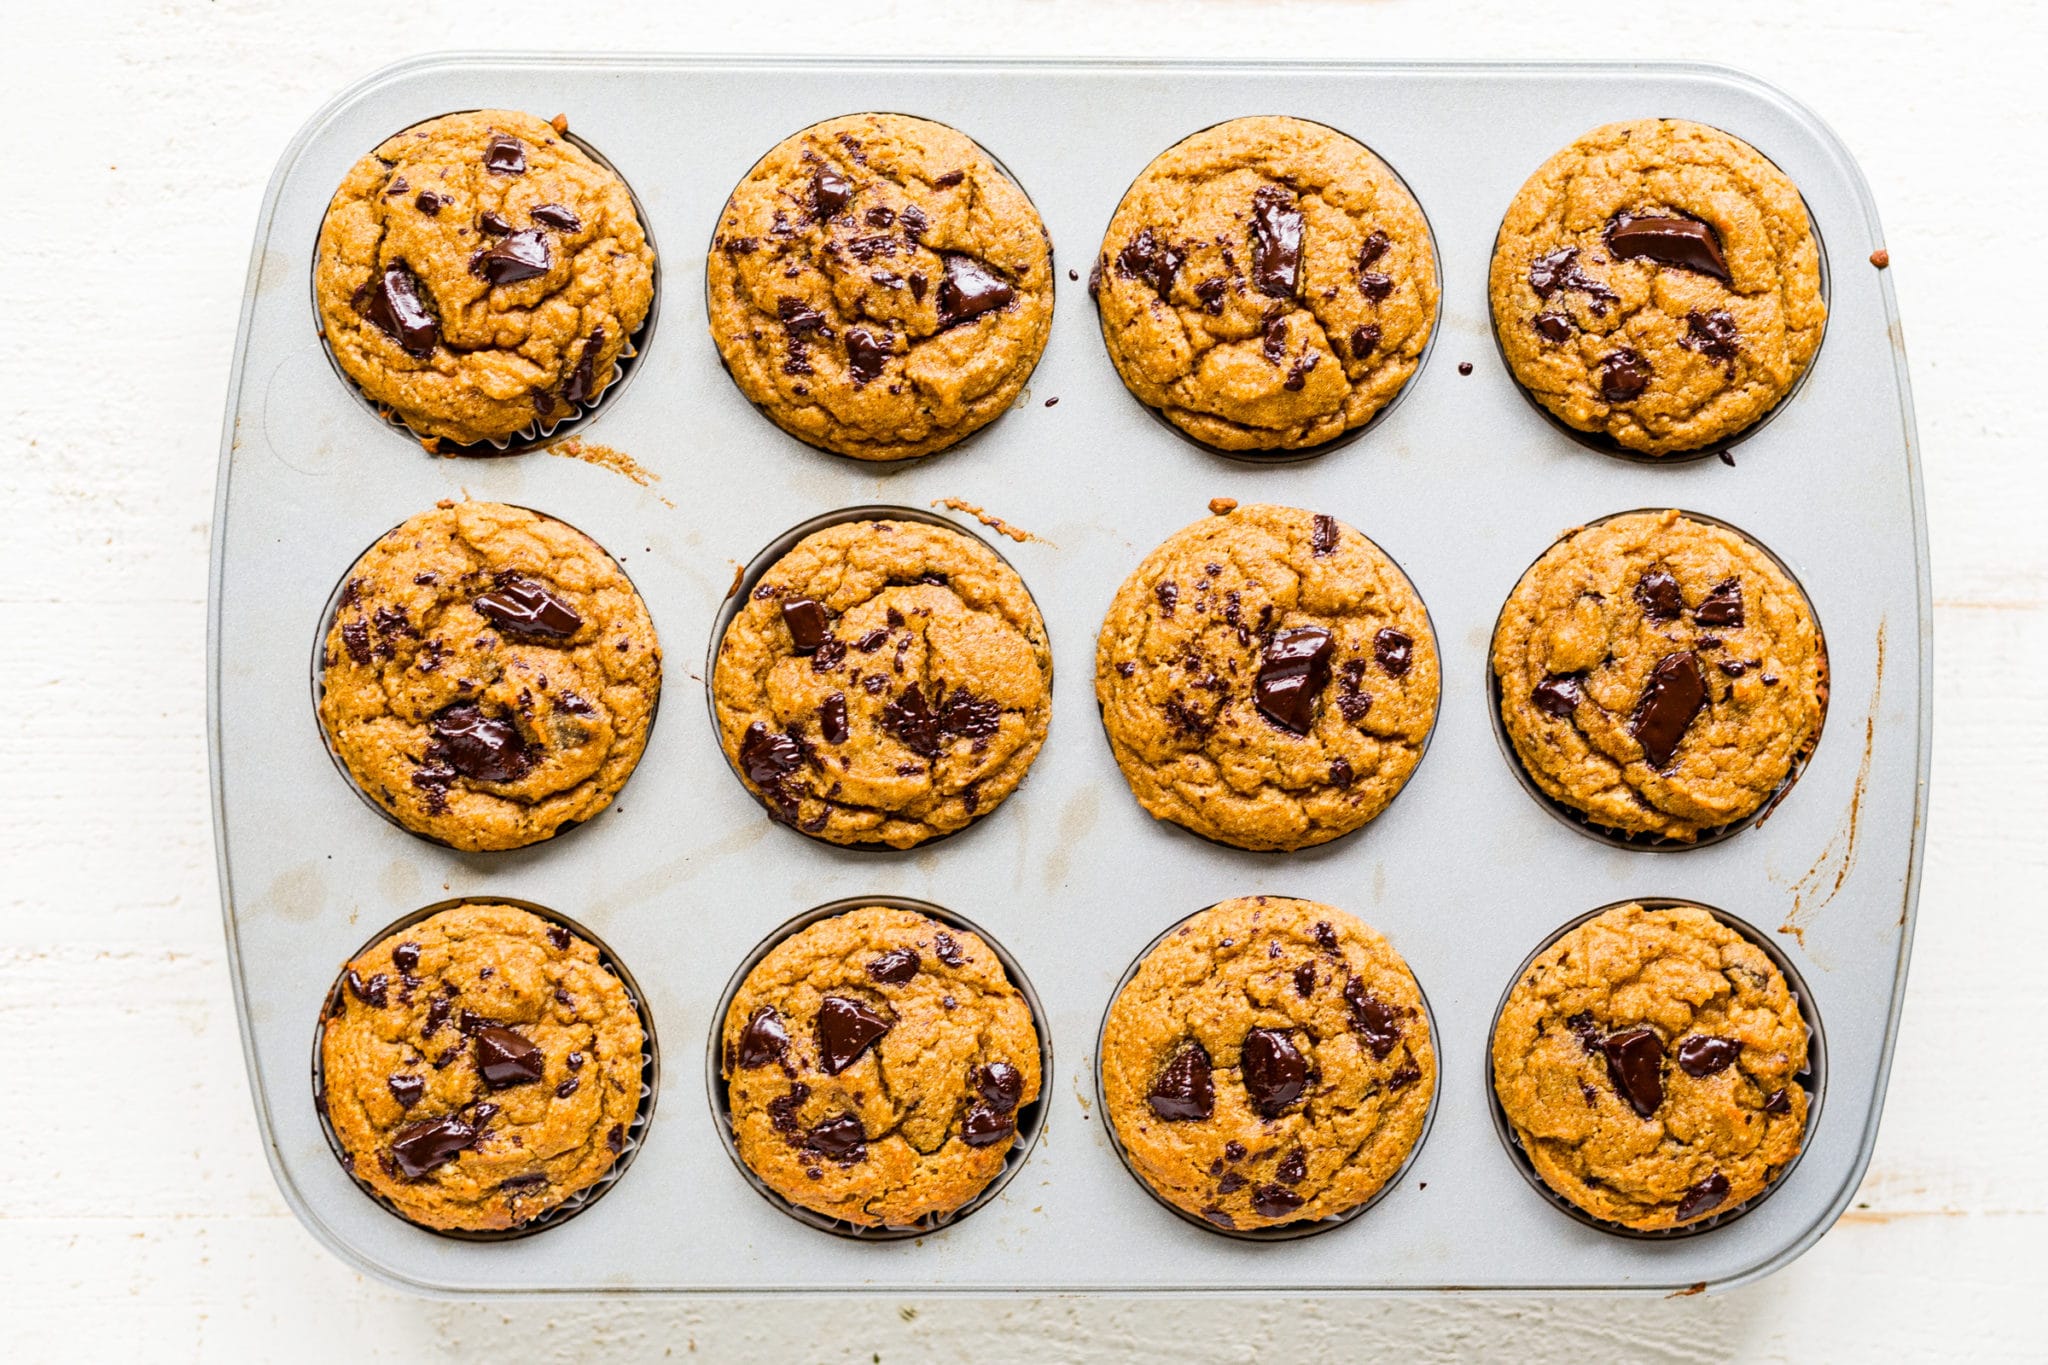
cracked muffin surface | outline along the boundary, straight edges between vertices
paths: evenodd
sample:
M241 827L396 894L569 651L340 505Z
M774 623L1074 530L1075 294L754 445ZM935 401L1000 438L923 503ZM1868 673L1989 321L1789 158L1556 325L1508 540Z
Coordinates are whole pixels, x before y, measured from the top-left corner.
M1248 1229L1337 1216L1371 1198L1398 1172L1421 1136L1436 1081L1436 1059L1421 995L1405 962L1378 933L1343 911L1309 901L1258 896L1229 900L1189 918L1149 952L1110 1007L1102 1038L1102 1094L1115 1135L1139 1177L1166 1201L1223 1229Z
M948 126L901 115L868 113L831 119L797 133L770 151L734 190L720 218L707 263L710 330L740 391L790 434L831 451L869 461L905 459L941 451L997 418L1016 400L1046 344L1055 302L1051 247L1041 220L1025 194L973 140Z
M1043 621L1022 579L988 547L960 531L916 522L879 520L832 525L805 537L765 571L721 639L711 687L725 753L773 818L807 834L839 844L879 843L903 849L959 829L992 810L1021 783L1045 740L1051 709L1052 657Z
M342 369L374 403L392 410L433 449L442 438L460 443L501 442L537 426L547 428L597 400L653 304L653 254L625 183L566 140L555 125L512 110L482 110L440 117L397 134L355 165L330 203L318 241L314 286L322 336Z
M503 504L464 502L435 508L403 523L371 546L349 571L323 642L319 715L333 748L361 790L408 829L466 851L509 849L534 843L604 811L627 780L644 749L661 688L660 650L645 605L617 563L589 537L553 518Z
M1333 517L1268 504L1230 509L1187 527L1156 548L1121 586L1101 627L1096 658L1096 692L1108 740L1133 793L1149 813L1221 842L1256 850L1295 849L1335 839L1375 818L1411 778L1433 725L1439 692L1439 659L1427 613L1408 579L1370 539Z
M1807 1065L1807 1028L1782 973L1758 947L1702 909L1682 907L1651 910L1632 903L1602 914L1567 932L1540 953L1508 995L1491 1042L1495 1092L1521 1144L1547 1187L1595 1217L1643 1230L1677 1227L1735 1207L1761 1193L1802 1147L1809 1096L1797 1079Z
M733 1135L743 1162L776 1192L803 1208L864 1227L906 1226L951 1215L997 1179L1016 1141L1019 1110L1037 1100L1042 1082L1038 1033L1027 1002L981 937L913 912L873 905L822 920L781 941L749 972L725 1014L721 1038L721 1075L727 1083Z
M1749 427L1788 393L1820 345L1826 316L1817 243L1797 187L1750 145L1714 128L1680 120L1643 120L1601 126L1553 156L1525 183L1503 218L1491 266L1490 293L1494 324L1512 372L1537 401L1572 428L1607 436L1631 451L1663 456L1712 445Z
M1611 829L1691 841L1707 830L1746 818L1772 799L1818 739L1827 693L1826 656L1814 615L1802 592L1766 552L1734 530L1668 510L1624 515L1566 535L1526 572L1503 607L1493 639L1492 663L1504 725L1524 769L1544 793Z
M392 933L347 964L322 1025L322 1104L352 1174L418 1224L441 1229L499 1230L527 1222L602 1179L624 1152L641 1103L644 1032L633 1002L593 945L561 926L514 906L474 903L446 910Z
M1233 119L1193 135L1160 155L1143 171L1117 207L1090 276L1111 361L1134 396L1199 441L1230 451L1298 449L1321 445L1369 421L1413 375L1434 323L1440 286L1428 227L1419 207L1391 170L1363 145L1324 125L1291 118L1262 116Z

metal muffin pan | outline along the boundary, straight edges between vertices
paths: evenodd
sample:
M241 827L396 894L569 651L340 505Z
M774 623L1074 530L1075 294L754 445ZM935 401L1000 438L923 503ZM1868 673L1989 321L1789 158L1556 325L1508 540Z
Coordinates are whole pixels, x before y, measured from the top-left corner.
M1870 1157L1899 1017L1923 845L1931 692L1925 521L1904 355L1888 277L1861 263L1883 240L1863 178L1835 137L1791 98L1739 72L1688 65L1433 65L502 57L454 56L407 62L365 80L319 113L285 153L260 214L227 407L213 540L209 704L217 847L232 976L265 1150L288 1202L317 1236L366 1274L437 1293L696 1291L1048 1292L1672 1289L1740 1283L1790 1261L1845 1208ZM1019 406L955 451L893 467L832 459L775 429L732 386L708 337L694 254L666 261L663 335L578 434L627 452L662 479L648 488L576 459L430 459L335 377L317 337L305 279L321 213L351 163L392 131L443 112L492 105L558 112L621 168L669 243L703 242L734 183L782 136L835 113L897 109L952 124L1000 156L1038 206L1063 260L1052 339ZM1044 539L1004 549L1042 608L1062 673L1048 741L1027 781L991 815L939 844L901 854L842 851L773 824L727 770L703 708L665 706L638 771L614 807L568 837L510 853L466 855L418 840L372 815L333 768L307 715L304 648L338 577L366 542L439 499L464 495L530 505L582 528L621 561L650 605L667 653L667 690L686 689L739 565L788 528L844 506L965 499ZM458 1242L408 1226L365 1198L331 1156L306 1090L306 1043L336 969L375 926L461 895L525 899L592 927L633 970L663 1037L705 1038L730 975L774 927L821 902L891 895L930 901L988 927L1031 976L1061 1068L1024 1167L973 1217L906 1241L836 1238L778 1212L732 1169L710 1112L671 1101L621 1187L576 1218L512 1242ZM1327 510L1382 544L1430 602L1447 692L1435 734L1406 796L1358 835L1294 854L1244 854L1147 818L1114 767L1086 680L1103 611L1139 558L1220 496ZM1406 179L1434 228L1445 295L1437 334L1406 398L1364 437L1311 460L1256 466L1176 440L1123 390L1105 354L1083 281L1117 199L1147 161L1201 126L1261 111L1318 119L1363 141ZM1399 1184L1370 1212L1327 1235L1252 1245L1181 1223L1124 1171L1094 1110L1093 1043L1119 976L1160 929L1217 900L1259 892L1295 894L1343 907L1389 935L1430 994L1442 1077L1430 1135ZM1834 262L1829 338L1808 382L1727 465L1712 459L1653 465L1589 451L1530 406L1496 358L1484 282L1501 213L1548 155L1599 122L1657 115L1692 117L1749 139L1799 183ZM1644 505L1724 516L1786 559L1828 625L1833 718L1797 787L1763 825L1681 857L1617 848L1565 827L1526 796L1487 719L1490 627L1519 575L1565 527ZM1573 1223L1530 1189L1495 1137L1482 1075L1491 1017L1516 962L1584 908L1639 896L1713 904L1772 935L1828 1022L1828 1103L1798 1166L1765 1203L1703 1236L1638 1241ZM691 1047L667 1057L666 1083L696 1093L705 1059Z

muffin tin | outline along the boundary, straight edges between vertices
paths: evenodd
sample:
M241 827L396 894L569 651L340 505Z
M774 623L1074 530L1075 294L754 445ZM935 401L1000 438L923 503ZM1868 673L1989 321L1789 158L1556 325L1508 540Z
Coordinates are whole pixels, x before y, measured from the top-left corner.
M433 1292L1043 1292L1673 1289L1734 1284L1781 1266L1817 1239L1852 1197L1874 1140L1904 984L1924 835L1930 692L1924 515L1903 353L1888 277L1862 262L1883 241L1862 176L1832 134L1787 96L1740 73L1688 65L1450 65L444 57L391 67L335 99L285 152L260 214L227 407L214 527L209 706L216 836L232 977L265 1150L287 1199L313 1233L366 1274ZM989 817L941 843L902 854L839 850L773 825L727 769L702 709L665 707L637 773L611 809L568 837L507 854L462 855L375 819L332 768L307 710L303 652L339 575L373 536L442 498L466 495L532 506L586 530L633 575L666 645L668 689L686 689L741 564L791 527L848 506L965 499L1044 539L1003 548L1043 610L1065 680L1033 775ZM558 112L618 167L668 241L666 324L578 436L625 451L661 479L647 488L573 458L432 460L336 379L315 331L307 282L320 215L350 163L398 127L484 105ZM1035 201L1054 239L1061 288L1050 345L1018 408L950 453L900 465L859 466L804 447L754 412L723 372L705 327L696 253L732 186L775 141L820 118L865 109L902 110L955 125L999 156ZM1328 510L1382 544L1429 601L1445 666L1441 719L1407 795L1358 835L1294 854L1244 854L1150 820L1130 797L1102 736L1087 678L1103 610L1141 555L1221 496ZM371 931L426 904L474 896L530 901L594 928L635 974L669 1053L670 1096L631 1168L587 1212L511 1242L447 1239L388 1216L334 1161L306 1090L306 1044L336 969ZM1445 289L1438 331L1408 394L1361 438L1310 459L1275 464L1215 456L1173 437L1124 391L1104 354L1084 280L1116 200L1151 157L1201 126L1253 111L1325 121L1366 143L1407 181L1433 224ZM1371 1212L1316 1237L1255 1243L1216 1236L1175 1219L1121 1168L1093 1099L1092 1045L1120 975L1147 942L1200 906L1258 891L1312 897L1354 912L1394 941L1433 1003L1441 1077L1430 1132L1408 1170ZM1833 264L1829 334L1806 382L1734 456L1654 465L1591 452L1529 405L1496 357L1484 283L1498 220L1531 169L1596 123L1652 115L1694 117L1750 140L1799 183ZM695 1102L723 988L765 935L810 906L891 896L930 901L989 928L1036 984L1044 1039L1064 1059L1015 1177L970 1218L910 1239L834 1238L773 1209L732 1169L711 1108ZM1641 852L1585 837L1532 803L1491 733L1487 654L1492 621L1521 572L1566 527L1643 505L1724 516L1785 558L1828 626L1833 718L1795 790L1763 821L1707 848ZM1530 1189L1493 1134L1484 1067L1494 1006L1523 955L1593 905L1659 896L1715 905L1767 933L1827 1023L1827 1103L1797 1167L1767 1199L1702 1235L1635 1240L1573 1222Z

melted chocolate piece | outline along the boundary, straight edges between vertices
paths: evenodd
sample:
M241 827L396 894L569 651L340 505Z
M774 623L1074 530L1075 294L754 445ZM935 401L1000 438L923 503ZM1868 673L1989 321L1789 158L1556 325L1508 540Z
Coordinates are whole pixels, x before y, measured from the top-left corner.
M937 296L939 326L943 329L953 327L987 312L1005 307L1014 299L1014 289L979 260L963 253L949 252L943 255L944 273Z
M418 359L431 355L440 340L438 323L425 307L419 295L416 277L404 262L394 262L385 268L375 285L358 296L358 310L376 326L394 339L407 354Z
M487 235L502 237L512 232L512 224L501 215L493 211L485 211L479 215L477 222L478 229Z
M1575 675L1550 675L1536 685L1532 692L1532 699L1537 708L1555 717L1570 719L1584 695Z
M1653 373L1651 366L1631 349L1624 348L1610 354L1604 359L1600 377L1601 395L1610 403L1618 404L1628 402L1640 396L1646 389Z
M373 974L366 983L356 970L352 968L346 972L345 980L349 991L365 1004L377 1008L385 1008L388 998L388 979L384 973Z
M1294 195L1278 186L1260 187L1254 194L1251 231L1253 285L1261 292L1277 298L1291 298L1298 292L1305 219Z
M423 1098L425 1090L425 1080L420 1076L408 1074L392 1074L387 1081L388 1088L403 1110L408 1110Z
M1394 288L1394 282L1390 276L1380 272L1364 271L1359 274L1358 283L1361 293L1376 304L1390 296Z
M848 739L850 733L845 692L835 691L827 696L820 705L819 716L820 733L827 743L842 744Z
M1713 359L1723 362L1732 378L1733 362L1739 352L1740 329L1733 316L1722 308L1703 313L1695 309L1687 313L1687 333L1678 340L1680 345Z
M827 613L821 604L811 599L798 597L784 600L780 608L783 619L790 633L796 653L808 655L816 651L828 636Z
M517 138L503 134L494 134L486 145L483 163L492 174L524 174L527 168L525 145Z
M487 1086L494 1090L529 1084L541 1080L545 1070L544 1055L539 1047L511 1029L493 1025L479 1029L475 1034L475 1053L478 1071Z
M1653 569L1641 576L1633 590L1633 595L1645 615L1654 620L1674 620L1684 609L1684 601L1677 579L1664 569Z
M546 235L539 229L526 229L507 236L479 256L475 266L476 272L494 286L518 282L544 275L550 267L552 258Z
M1568 314L1548 311L1537 314L1532 320L1532 327L1545 340L1554 343L1561 343L1569 339L1575 329Z
M390 1153L399 1173L408 1179L417 1180L450 1161L473 1144L479 1131L454 1113L408 1126L396 1135L391 1144Z
M599 387L596 382L595 365L605 341L605 330L598 326L584 343L577 362L563 390L563 396L567 402L580 405L589 403L596 396Z
M1333 926L1328 921L1317 921L1312 927L1312 934L1318 946L1326 953L1335 956L1340 953L1340 940Z
M1168 1121L1207 1120L1213 1112L1214 1096L1211 1059L1205 1048L1191 1040L1182 1045L1156 1079L1147 1097L1150 1107L1160 1119Z
M566 206L556 203L547 203L536 206L530 210L530 217L533 221L558 231L573 232L580 230L581 226L580 218Z
M1787 1089L1780 1088L1772 1092L1764 1102L1763 1108L1766 1113L1780 1115L1789 1113L1792 1107Z
M885 331L879 337L865 327L848 327L844 337L850 374L856 387L861 387L877 378L883 373L885 362L890 355L893 337Z
M1284 1032L1266 1029L1253 1029L1247 1033L1242 1045L1240 1068L1243 1083L1255 1109L1268 1120L1276 1117L1299 1098L1306 1087L1308 1071L1307 1061Z
M853 183L837 171L828 167L819 171L813 179L813 203L816 216L821 220L828 219L842 210L850 200L854 191Z
M998 1061L978 1067L973 1078L975 1087L991 1109L999 1113L1008 1113L1014 1110L1021 1100L1024 1088L1024 1080L1021 1072L1009 1063Z
M920 955L912 948L901 948L884 953L871 960L866 969L871 978L884 984L899 985L911 980L917 973L921 965Z
M1569 290L1586 294L1595 315L1604 315L1607 305L1618 300L1618 295L1603 282L1584 273L1577 263L1579 249L1567 247L1547 254L1533 261L1528 272L1529 285L1539 298L1547 300L1560 290Z
M1382 669L1390 675L1397 677L1405 675L1411 669L1413 640L1403 632L1390 628L1383 628L1376 633L1374 643L1375 657Z
M1740 1055L1741 1045L1733 1038L1707 1035L1691 1035L1681 1041L1676 1054L1677 1063L1682 1071L1693 1078L1705 1078L1732 1066Z
M840 996L827 996L821 1001L817 1021L822 1067L828 1075L838 1075L855 1062L872 1044L889 1030L891 1024L860 1001Z
M1334 648L1333 636L1325 628L1309 626L1277 631L1268 640L1253 690L1257 708L1276 724L1299 734L1307 734L1312 724L1315 700L1330 680L1330 658Z
M1720 1206L1725 1200L1731 1187L1725 1176L1716 1171L1691 1188L1678 1205L1675 1216L1678 1222L1690 1221Z
M473 604L477 611L508 632L565 639L575 635L582 625L582 618L569 604L544 585L531 580L509 578L495 589L476 598Z
M1308 1174L1305 1153L1301 1148L1297 1148L1281 1160L1275 1171L1275 1179L1286 1185L1298 1185Z
M1218 1227L1228 1230L1234 1230L1236 1226L1234 1219L1226 1212L1218 1207L1212 1205L1203 1208L1201 1216L1206 1220Z
M417 943L408 941L395 946L391 954L393 964L401 973L412 973L419 963L420 948Z
M802 764L802 749L793 738L785 734L770 732L763 721L754 721L744 734L740 750L741 765L748 777L758 785L767 787L795 771Z
M1254 1189L1251 1202L1254 1210L1263 1217L1276 1219L1285 1217L1301 1207L1305 1201L1299 1194L1283 1185L1276 1183L1265 1183Z
M1000 1111L983 1102L976 1102L967 1109L962 1122L962 1140L970 1147L984 1147L1009 1140L1015 1132L1015 1119L1012 1114Z
M1606 1037L1601 1044L1610 1080L1616 1091L1640 1117L1648 1119L1655 1113L1663 1099L1662 1079L1663 1046L1656 1033L1646 1028L1638 1028Z
M773 1007L761 1006L748 1020L742 1031L738 1044L736 1062L741 1069L754 1069L782 1061L786 1055L790 1037L779 1013Z
M415 199L414 206L418 211L430 217L437 216L444 203L443 199L432 190L422 190Z
M1324 514L1316 514L1313 523L1311 547L1313 556L1318 557L1326 556L1334 551L1338 543L1340 533L1336 519Z
M982 739L995 734L1000 727L1001 706L978 698L962 687L946 693L942 682L929 703L919 688L911 685L883 708L882 726L909 749L925 758L937 757L955 739Z
M1665 655L1653 669L1650 682L1630 721L1630 732L1643 748L1645 761L1660 771L1669 765L1686 730L1706 703L1706 687L1695 654L1685 651Z
M1359 1033L1364 1044L1377 1060L1386 1060L1402 1037L1397 1010L1369 992L1362 980L1355 977L1347 981L1343 994L1349 1008L1354 1030Z
M1616 218L1606 231L1607 244L1616 258L1640 258L1712 276L1726 283L1732 280L1717 235L1709 225L1690 218L1637 216L1625 213Z
M435 740L428 748L428 756L473 779L488 782L518 781L532 768L532 757L512 723L485 716L475 704L464 702L449 707L435 717L432 723Z
M1383 231L1375 229L1367 237L1362 245L1357 261L1357 271L1362 272L1372 268L1391 246L1390 239Z
M1149 284L1162 301L1168 300L1173 282L1185 259L1185 253L1159 238L1148 227L1140 231L1135 238L1120 251L1116 259L1116 269L1122 276Z
M1716 585L1694 610L1694 619L1699 625L1726 628L1741 628L1745 623L1744 599L1739 579L1729 578Z
M850 1115L841 1115L824 1121L810 1130L806 1137L805 1146L843 1164L850 1164L865 1159L865 1134L858 1119Z
M959 967L970 959L954 938L944 931L939 931L934 934L934 945L935 951L940 960L950 966Z

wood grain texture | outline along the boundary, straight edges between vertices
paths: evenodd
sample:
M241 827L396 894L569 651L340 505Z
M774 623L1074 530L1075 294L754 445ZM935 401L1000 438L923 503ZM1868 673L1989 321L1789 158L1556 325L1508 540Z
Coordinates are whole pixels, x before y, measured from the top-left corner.
M969 6L928 0L826 6L462 5L436 0L346 5L83 1L9 10L0 63L17 123L0 340L1 641L0 838L0 1283L11 1359L397 1359L1119 1360L1171 1345L1186 1362L1403 1358L1718 1360L2032 1355L2048 1237L2047 1092L2023 1065L2048 937L2040 887L2048 883L2048 587L2038 257L2048 191L2029 157L2048 137L2036 66L2048 19L2025 0L1724 1L1705 24L1657 6L1604 7L1582 20L1518 0L1058 0ZM1930 845L1909 1004L1877 1156L1856 1206L1814 1251L1775 1278L1722 1296L1643 1301L835 1301L812 1310L691 1301L432 1303L369 1284L319 1249L282 1207L257 1145L225 968L209 826L203 709L206 560L217 435L252 222L269 172L288 138L332 92L388 60L422 50L559 44L577 49L1127 54L1209 57L1659 57L1731 62L1791 89L1829 120L1861 161L1883 210L1901 314L1908 320L1935 560L1937 743Z

